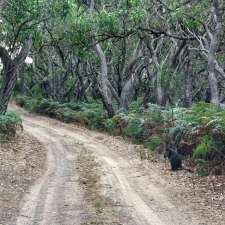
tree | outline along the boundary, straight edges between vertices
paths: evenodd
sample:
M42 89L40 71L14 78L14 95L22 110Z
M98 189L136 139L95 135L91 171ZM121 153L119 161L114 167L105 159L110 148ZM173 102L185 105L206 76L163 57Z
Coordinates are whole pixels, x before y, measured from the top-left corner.
M33 44L30 54L34 60L32 67L21 67L28 95L34 91L40 96L62 102L87 101L91 98L102 101L109 116L113 116L118 109L128 110L131 102L139 98L143 99L146 107L149 101L163 106L179 104L190 108L194 101L210 101L217 104L225 101L224 82L225 75L223 61L225 56L224 31L222 21L224 17L224 1L216 0L211 1L207 0L195 2L191 1L161 1L155 0L151 1L133 0L126 1L120 0L113 1L108 0L100 1L89 0L85 1L42 1L34 7L29 8L32 1L20 1L20 8L29 9L33 12L29 19L21 13L15 16L22 19L16 22L10 16L15 8L7 6L3 9L8 11L8 16L2 13L2 18L7 25L4 29L8 35L2 36L6 45L11 47L7 50L12 60L18 54L28 37L32 38ZM36 12L42 8L42 20Z
M25 43L20 52L14 59L12 59L5 47L0 46L0 57L2 61L3 65L3 75L2 82L0 90L0 114L4 114L7 110L7 107L14 88L16 83L18 73L19 73L23 65L25 60L28 55L32 45L32 43L31 39L28 39Z
M32 47L32 44L37 45L41 40L41 28L49 19L49 15L53 15L57 12L60 17L64 10L62 2L60 6L60 1L50 1L20 0L11 0L10 3L5 2L4 7L0 14L1 24L1 37L2 41L0 45L0 57L2 61L3 65L0 93L0 114L4 114L6 112L9 100L12 94L17 78Z

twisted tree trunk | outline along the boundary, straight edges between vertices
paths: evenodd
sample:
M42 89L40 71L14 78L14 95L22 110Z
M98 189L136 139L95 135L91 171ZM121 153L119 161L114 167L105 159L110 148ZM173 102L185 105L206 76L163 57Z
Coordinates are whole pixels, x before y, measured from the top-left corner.
M115 114L114 107L113 109L112 96L110 89L109 91L108 82L109 84L108 77L108 71L106 58L104 53L100 45L101 44L96 44L95 49L96 47L96 51L100 59L101 65L101 71L100 76L98 81L99 83L99 91L100 91L103 102L104 105L108 113L109 117L113 117Z
M2 61L3 65L2 82L2 84L0 90L0 114L5 114L7 110L8 104L17 80L17 76L24 63L25 60L29 53L30 49L32 45L32 41L28 40L24 45L21 50L18 56L14 59L12 59L8 52L4 47L0 46L0 57Z

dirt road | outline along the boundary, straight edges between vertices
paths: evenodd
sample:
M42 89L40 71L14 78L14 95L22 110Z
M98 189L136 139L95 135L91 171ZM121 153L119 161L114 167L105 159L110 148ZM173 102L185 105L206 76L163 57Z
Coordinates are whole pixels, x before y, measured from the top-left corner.
M138 157L134 146L123 141L95 131L90 131L86 129L63 124L57 121L37 116L32 116L22 112L24 119L24 129L38 139L47 148L48 154L46 165L46 171L43 175L31 188L22 201L20 215L18 216L16 225L85 225L89 224L104 225L182 225L208 224L201 217L194 212L187 202L181 202L173 190L168 191L167 185L167 181L160 177L156 170L149 171Z

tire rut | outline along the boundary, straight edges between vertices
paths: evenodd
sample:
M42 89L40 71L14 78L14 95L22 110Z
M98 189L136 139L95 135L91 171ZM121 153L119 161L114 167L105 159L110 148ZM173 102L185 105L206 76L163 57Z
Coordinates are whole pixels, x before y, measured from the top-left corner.
M45 145L48 151L47 170L43 176L31 189L24 199L20 216L17 221L17 225L35 225L39 224L44 225L86 225L90 224L103 225L187 225L191 224L193 225L208 224L203 222L190 210L185 212L186 208L182 208L180 204L176 206L164 192L163 185L157 184L160 179L157 174L152 171L152 175L146 176L142 176L137 160L133 161L113 150L104 141L96 139L96 132L88 131L82 128L68 126L56 121L38 117L25 116L24 121L24 126L26 130L32 134L41 142ZM95 189L94 194L104 202L102 212L93 212L94 200L87 199L87 188L91 187L83 186L80 180L85 173L92 173L95 169L98 184L93 185ZM85 169L85 157L90 157L90 161L95 160L97 165ZM86 156L79 162L79 155L85 152Z
M37 183L31 188L30 193L28 193L24 200L25 203L22 208L20 215L17 220L17 225L23 225L27 224L32 225L42 224L45 225L54 224L54 225L58 224L62 225L63 224L69 225L70 224L74 224L74 220L68 221L65 223L65 219L63 215L61 215L63 211L68 211L63 208L68 207L75 204L80 204L80 202L71 202L67 205L68 196L64 196L67 188L68 191L70 184L68 183L73 183L73 180L74 174L72 162L66 158L66 147L61 144L60 139L56 139L49 135L43 135L44 132L34 127L29 127L29 132L41 141L46 147L48 152L47 159L47 171ZM76 193L76 198L72 199L76 200L80 193ZM72 191L70 191L71 195L70 197L73 197ZM76 212L76 209L68 209ZM79 216L74 217L78 220ZM78 213L80 213L77 206ZM75 223L79 224L78 221Z

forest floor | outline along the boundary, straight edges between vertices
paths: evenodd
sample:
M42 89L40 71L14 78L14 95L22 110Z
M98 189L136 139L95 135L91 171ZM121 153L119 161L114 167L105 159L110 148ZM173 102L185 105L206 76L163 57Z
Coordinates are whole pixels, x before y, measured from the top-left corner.
M14 218L19 214L19 205L22 198L24 194L29 188L35 180L41 176L45 169L46 150L37 140L37 139L30 135L26 132L17 135L16 138L10 141L0 141L0 225L15 224Z
M211 189L211 181L207 178L200 178L185 171L171 172L158 157L150 156L151 160L141 160L146 151L140 146L134 145L124 140L120 137L113 137L105 134L69 124L65 124L55 120L29 114L14 106L23 116L25 132L35 137L47 150L46 168L44 173L30 188L25 194L21 203L20 211L15 223L3 223L11 225L29 225L33 224L52 225L155 225L224 225L225 218L224 199L222 181L218 190L213 185Z

